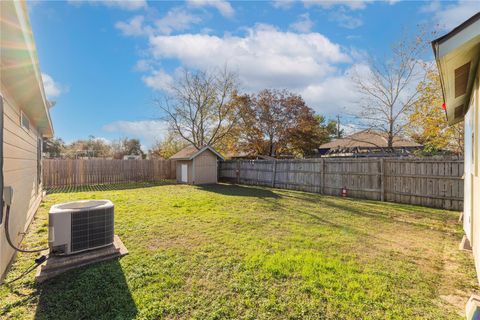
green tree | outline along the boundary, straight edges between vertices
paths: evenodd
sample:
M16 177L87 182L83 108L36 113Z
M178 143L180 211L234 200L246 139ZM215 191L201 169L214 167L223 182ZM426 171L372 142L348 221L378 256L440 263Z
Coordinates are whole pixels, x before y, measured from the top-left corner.
M89 136L88 140L78 140L73 142L66 146L65 151L66 157L76 159L74 158L87 157L101 157L103 158L112 156L112 149L109 143L103 139L94 137L95 136Z
M61 157L62 153L64 153L66 148L66 145L64 141L60 138L52 138L48 139L44 139L44 145L43 152L47 154L47 157L52 158L56 158Z
M326 143L332 140L332 138L337 136L337 122L332 120L327 121L325 117L321 115L314 115L315 122L308 120L308 123L303 123L303 119L300 119L299 125L291 130L290 129L289 135L290 147L293 153L300 156L307 156L315 153L316 149L322 144Z
M186 146L187 142L180 137L173 131L169 131L167 135L163 140L157 141L149 152L153 157L167 159L169 158L182 149Z
M139 139L130 139L126 137L125 138L119 139L115 141L112 143L113 153L113 157L116 159L121 159L126 155L139 155L143 157L144 157L144 153L141 148L141 144Z

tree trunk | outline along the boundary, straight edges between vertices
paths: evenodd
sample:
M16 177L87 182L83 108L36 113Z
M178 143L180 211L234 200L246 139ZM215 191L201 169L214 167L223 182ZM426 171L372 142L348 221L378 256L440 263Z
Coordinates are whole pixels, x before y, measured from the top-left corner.
M393 132L394 128L393 113L393 106L390 106L390 113L389 128L387 145L389 149L391 149L393 152Z
M269 156L273 156L274 150L273 151L274 147L273 138L270 138L269 143Z

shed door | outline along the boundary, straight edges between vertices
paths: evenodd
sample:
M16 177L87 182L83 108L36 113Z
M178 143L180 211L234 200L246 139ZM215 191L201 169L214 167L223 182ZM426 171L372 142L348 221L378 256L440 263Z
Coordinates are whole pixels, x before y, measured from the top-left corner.
M188 181L188 165L186 164L181 164L181 182L187 183Z

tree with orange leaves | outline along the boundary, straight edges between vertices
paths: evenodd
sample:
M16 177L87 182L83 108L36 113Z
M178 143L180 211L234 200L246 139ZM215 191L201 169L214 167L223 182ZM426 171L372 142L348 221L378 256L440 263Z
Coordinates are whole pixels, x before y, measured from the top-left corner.
M263 90L257 94L244 96L241 104L241 134L240 139L241 149L246 152L261 155L276 156L289 154L302 157L311 153L321 144L328 141L336 129L336 123L325 124L325 118L315 115L314 110L307 106L302 97L285 90Z
M407 128L407 133L417 142L425 146L424 151L429 154L434 154L443 151L448 151L458 155L462 155L464 150L464 126L463 121L454 125L448 125L445 112L441 107L443 103L443 98L438 73L435 68L429 68L427 71L426 79L418 84L417 90L420 94L420 99L415 103L414 108L409 117L410 122Z

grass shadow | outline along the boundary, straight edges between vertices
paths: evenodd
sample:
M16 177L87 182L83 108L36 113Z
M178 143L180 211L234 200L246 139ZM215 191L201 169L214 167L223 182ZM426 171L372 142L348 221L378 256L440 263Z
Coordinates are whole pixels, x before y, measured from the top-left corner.
M131 294L124 274L118 259L99 263L70 271L57 277L38 285L39 299L35 319L133 319L137 314L137 308Z
M266 198L280 198L280 196L271 190L264 188L253 186L244 186L232 184L219 183L221 184L197 185L196 188L204 191L216 193L227 196L239 196L243 197Z
M378 208L373 204L366 201L363 202L363 207L359 208L356 206L355 199L350 198L342 203L341 203L332 199L324 199L323 203L333 208L361 217L384 222L387 223L399 223L414 227L443 232L447 222L445 218L437 220L438 225L431 223L433 219L430 218L430 224L428 221L419 220L419 217L414 214L414 207L412 207L412 211L408 214L404 215L399 214L397 210L387 210L387 208ZM372 205L369 209L368 205ZM429 216L424 214L423 216Z
M142 182L129 182L110 184L96 184L92 185L72 186L67 186L46 188L47 194L62 193L90 192L93 191L107 191L120 190L133 189L153 187L165 185L171 185L177 183L173 180L160 180L162 181Z

